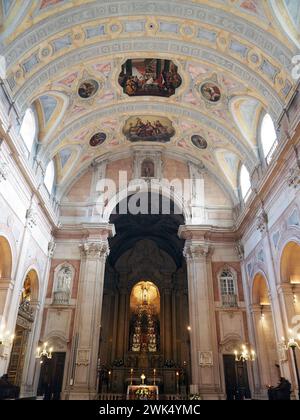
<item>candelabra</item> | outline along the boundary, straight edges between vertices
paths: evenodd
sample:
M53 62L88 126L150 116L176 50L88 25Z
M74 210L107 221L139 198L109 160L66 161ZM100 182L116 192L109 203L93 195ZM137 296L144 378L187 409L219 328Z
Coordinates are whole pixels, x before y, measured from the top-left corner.
M286 351L290 349L292 350L293 358L296 374L297 383L298 387L298 397L300 401L300 379L298 366L297 362L296 349L300 350L300 346L297 340L299 341L300 339L300 334L296 335L293 335L293 330L289 329L290 338L289 338L287 343L286 344L285 339L286 338L282 337L283 346Z
M244 361L242 362L249 361L255 361L255 356L256 358L255 351L253 350L249 351L246 346L246 345L243 344L241 348L241 352L239 355L237 350L234 351L235 357L235 361L239 362L240 361Z
M48 359L52 359L52 355L53 349L51 346L48 350L48 344L49 343L45 342L42 347L43 348L39 347L37 349L36 358L43 359L41 358L46 357ZM42 364L42 361L41 362Z

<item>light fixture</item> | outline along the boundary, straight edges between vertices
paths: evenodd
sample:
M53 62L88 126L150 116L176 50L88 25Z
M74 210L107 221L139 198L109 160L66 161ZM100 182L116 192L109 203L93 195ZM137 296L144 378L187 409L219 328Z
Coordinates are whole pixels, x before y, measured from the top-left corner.
M300 334L296 335L297 334L294 334L293 330L289 329L289 334L290 336L287 343L286 344L285 339L286 338L282 337L283 348L287 351L289 349L291 349L293 354L293 359L295 367L297 381L298 387L298 395L300 401L300 379L298 366L297 361L296 353L296 349L300 350L300 346L297 340L300 341Z
M0 328L0 357L6 358L7 357L9 353L9 349L13 342L14 338L14 334L12 334L9 330L5 330L5 327L3 323Z
M264 310L264 306L262 304L261 307L261 320L263 321L265 319L265 315L263 311Z
M235 357L235 361L239 362L240 361L244 361L242 362L249 361L255 361L255 359L256 355L254 350L249 351L246 346L246 345L243 344L241 348L241 352L239 355L237 350L234 351Z
M46 357L48 359L52 359L52 355L53 349L51 346L48 350L48 344L49 343L45 342L42 347L38 347L37 349L36 358L43 359L41 358Z

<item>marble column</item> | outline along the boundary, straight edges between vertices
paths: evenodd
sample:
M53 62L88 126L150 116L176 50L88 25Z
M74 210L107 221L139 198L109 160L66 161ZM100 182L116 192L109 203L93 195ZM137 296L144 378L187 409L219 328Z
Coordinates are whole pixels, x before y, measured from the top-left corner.
M118 314L118 318L117 331L118 329L117 339L116 358L120 360L120 359L124 361L124 350L125 352L124 345L126 340L125 339L126 324L128 321L126 315L125 317L126 311L126 303L128 291L125 287L122 287L119 291L119 299Z
M207 243L192 239L188 239L185 244L184 253L187 262L189 305L190 339L191 351L191 370L192 374L191 383L191 393L199 393L205 399L215 399L220 397L220 378L218 366L218 353L215 316L213 308L213 297L210 256L212 252L212 248Z
M106 259L109 253L109 247L107 238L112 234L112 228L108 226L102 230L99 235L93 235L80 245L81 255L81 260L80 275L77 307L75 319L74 336L77 337L76 346L73 350L75 356L75 360L73 360L74 370L69 380L70 387L68 393L68 399L94 399L97 394L97 369L101 323L101 319L104 279Z

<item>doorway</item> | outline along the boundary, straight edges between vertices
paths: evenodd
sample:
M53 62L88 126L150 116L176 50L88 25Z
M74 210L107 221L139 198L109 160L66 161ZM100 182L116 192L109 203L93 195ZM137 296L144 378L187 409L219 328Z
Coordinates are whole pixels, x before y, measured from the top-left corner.
M52 359L43 358L42 362L39 383L37 396L44 396L44 400L60 400L60 396L62 388L64 372L66 352L56 352L52 354Z
M247 364L241 361L239 362L235 361L235 355L223 355L224 369L225 381L227 400L239 400L247 398L251 398L251 395L249 385L247 369Z

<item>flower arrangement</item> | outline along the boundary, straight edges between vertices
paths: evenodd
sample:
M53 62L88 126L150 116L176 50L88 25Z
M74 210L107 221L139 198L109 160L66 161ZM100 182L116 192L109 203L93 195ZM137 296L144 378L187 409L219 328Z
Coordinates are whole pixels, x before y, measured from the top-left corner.
M201 398L200 394L192 394L189 396L189 400L202 400L202 398Z
M150 392L148 388L138 388L135 392L135 397L136 395L137 399L148 399L150 395Z

